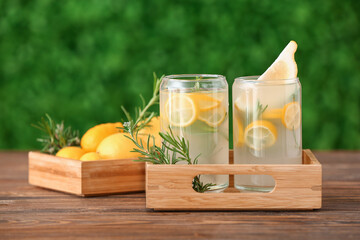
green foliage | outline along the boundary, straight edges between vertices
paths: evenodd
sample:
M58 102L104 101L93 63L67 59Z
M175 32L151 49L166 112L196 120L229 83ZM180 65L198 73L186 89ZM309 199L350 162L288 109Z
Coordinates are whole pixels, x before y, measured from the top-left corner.
M290 39L296 40L299 46L296 56L303 93L303 148L322 149L360 149L360 43L359 0L339 1L333 0L276 1L232 0L225 1L209 0L189 0L177 1L155 0L100 0L64 0L60 1L42 0L5 0L0 3L0 149L22 149L41 148L36 141L39 132L29 125L47 113L57 121L63 120L74 129L80 129L80 135L93 125L104 122L114 122L125 118L120 108L123 104L127 110L142 104L137 96L142 93L145 99L150 99L152 91L152 73L164 74L187 73L214 73L226 75L231 90L234 77L261 74L273 61Z

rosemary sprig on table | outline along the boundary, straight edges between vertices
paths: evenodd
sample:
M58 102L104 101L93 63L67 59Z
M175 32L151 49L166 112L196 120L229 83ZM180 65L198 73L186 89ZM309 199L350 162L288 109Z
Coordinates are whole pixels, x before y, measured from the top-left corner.
M147 125L155 115L155 112L149 112L150 107L158 103L159 99L159 87L163 77L159 78L154 74L154 85L153 95L149 102L146 104L144 99L141 95L142 103L142 107L137 108L135 111L136 116L134 120L123 106L122 109L128 121L123 124L123 130L130 135L126 137L134 143L136 147L132 150L141 154L137 161L149 162L155 164L175 164L183 161L189 164L198 164L198 155L193 161L190 157L189 142L182 137L175 136L171 128L166 133L158 133L162 139L162 146L160 147L155 145L155 137L149 134L146 141L143 141L144 138L138 132ZM194 178L192 185L195 191L202 192L208 191L213 184L212 183L204 184L200 181L200 177L199 175Z
M41 143L43 147L41 151L47 153L54 155L62 148L66 146L79 146L80 144L79 131L75 130L72 130L70 126L65 128L64 122L57 123L47 114L45 114L46 118L42 117L40 121L36 124L32 124L32 126L38 129L44 133L44 135L42 138L38 138L37 141Z

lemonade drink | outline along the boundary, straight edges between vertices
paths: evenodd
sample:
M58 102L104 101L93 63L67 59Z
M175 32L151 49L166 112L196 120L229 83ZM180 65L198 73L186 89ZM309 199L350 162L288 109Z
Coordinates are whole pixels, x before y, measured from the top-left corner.
M228 124L228 89L226 81L224 77L219 75L173 75L164 77L161 85L160 96L160 107L161 129L164 132L172 130L175 136L182 137L189 141L189 148L190 156L193 160L198 156L198 164L228 164L229 153ZM225 175L201 175L200 179L204 184L213 183L210 191L216 192L224 190L228 185L229 176Z
M234 162L237 164L302 164L301 122L301 88L298 79L291 79L278 82L259 81L256 77L245 77L236 79L233 88L233 106ZM235 175L235 186L240 189L262 191L271 191L275 183L272 177L265 175Z
M263 75L250 77L242 77L235 79L233 86L233 120L234 162L237 164L302 164L301 99L301 86L297 74L297 67L294 57L294 55L298 45L292 40L285 48L271 66L267 69ZM235 175L235 187L242 190L270 192L274 187L276 182L271 176L265 175Z

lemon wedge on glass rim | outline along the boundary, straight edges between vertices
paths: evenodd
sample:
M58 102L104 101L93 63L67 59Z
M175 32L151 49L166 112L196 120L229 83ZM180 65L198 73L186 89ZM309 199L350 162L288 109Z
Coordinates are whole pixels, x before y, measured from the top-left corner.
M272 64L258 79L259 80L279 80L296 78L297 76L298 71L297 64L296 64L294 56L297 49L297 43L294 41L290 41L289 43L283 50L278 57Z

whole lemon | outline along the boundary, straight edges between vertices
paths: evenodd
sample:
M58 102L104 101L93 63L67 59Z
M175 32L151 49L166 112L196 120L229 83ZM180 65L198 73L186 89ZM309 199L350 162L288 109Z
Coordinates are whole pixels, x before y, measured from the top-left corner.
M118 128L123 126L122 123L118 122L116 123L106 123L97 125L89 129L83 136L81 140L81 147L87 152L95 152L98 146L102 140L111 135L122 131Z
M145 127L139 131L139 134L143 136L147 139L147 138L149 134L155 137L155 145L160 147L161 145L161 138L159 134L160 130L160 118L158 117L153 117L146 127ZM152 144L152 139L151 141L151 146Z
M61 149L57 152L56 156L66 158L79 160L83 154L84 155L86 152L84 150L79 147L71 146L67 147L65 147Z
M94 152L88 152L81 156L80 160L83 161L90 161L99 160L101 159L98 153Z
M136 158L140 156L140 154L135 152L131 152L135 146L135 144L129 139L125 136L131 136L127 133L115 133L105 138L99 145L96 151L100 156L103 159L121 159Z

